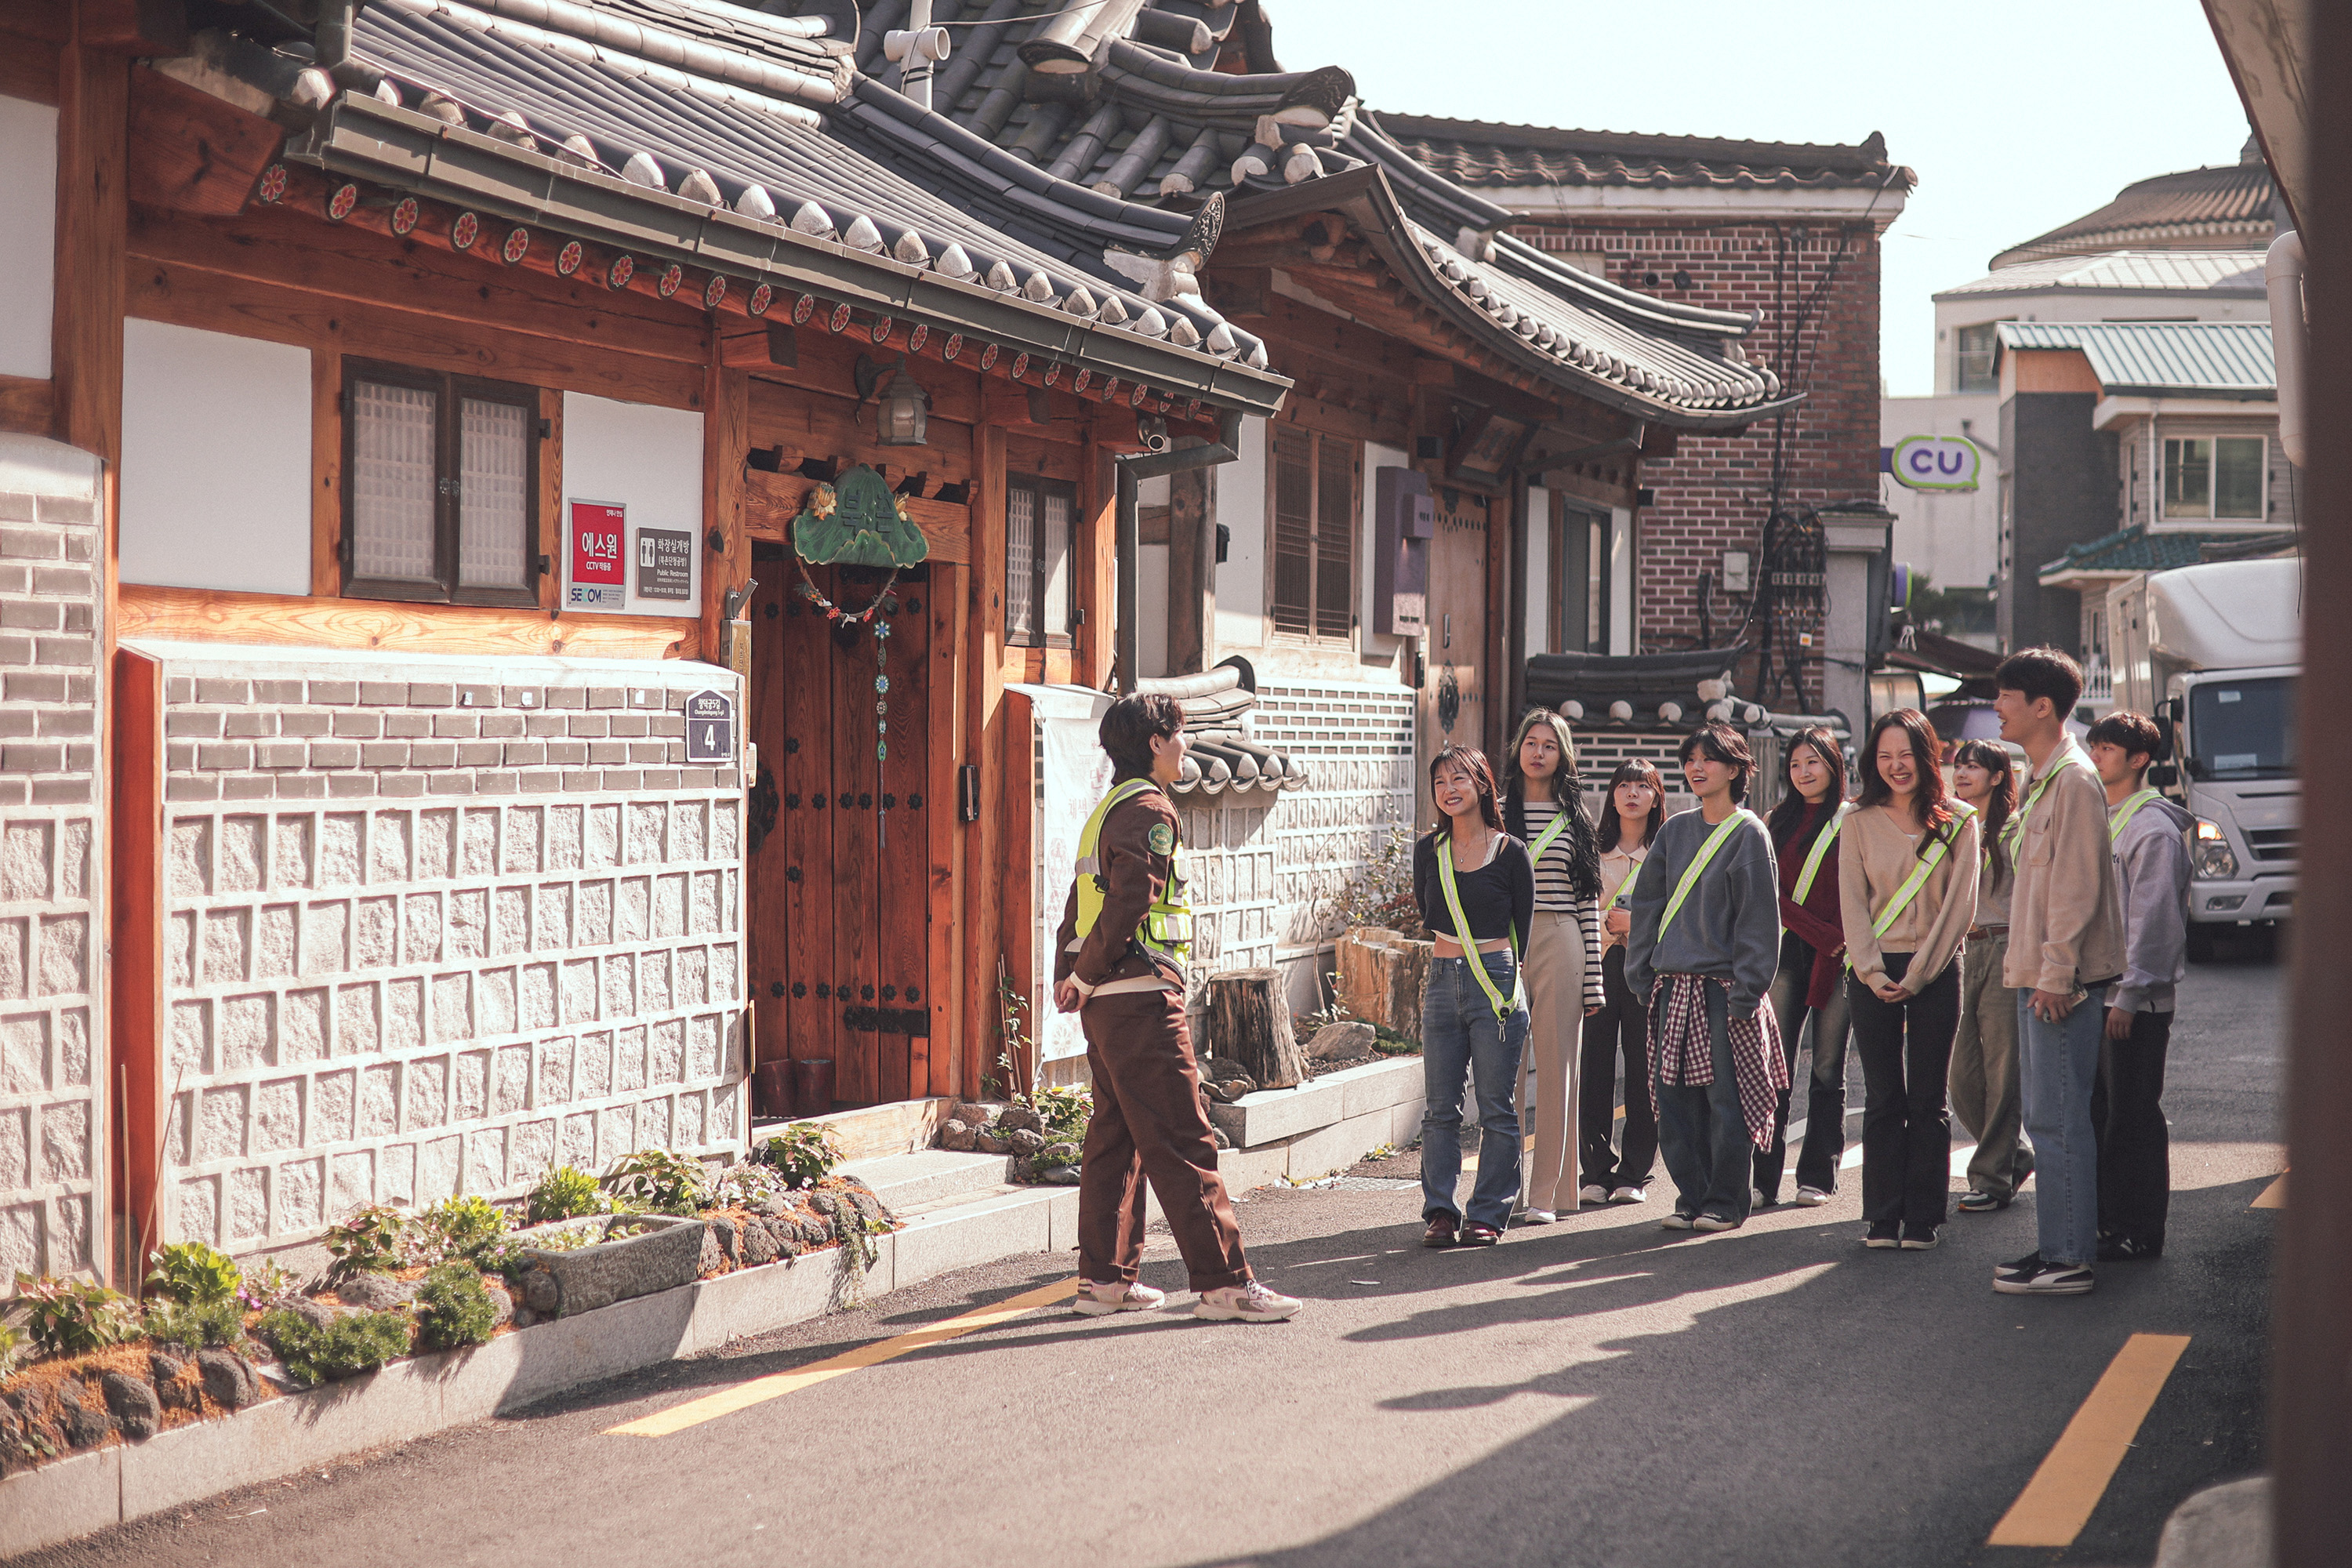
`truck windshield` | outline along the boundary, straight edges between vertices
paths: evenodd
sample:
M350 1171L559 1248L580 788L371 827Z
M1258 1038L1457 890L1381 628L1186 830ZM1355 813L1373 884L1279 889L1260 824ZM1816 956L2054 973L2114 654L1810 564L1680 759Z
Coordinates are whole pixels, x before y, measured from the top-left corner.
M2292 774L2296 766L2295 679L2292 677L2276 677L2240 681L2215 680L2192 687L2189 696L2190 772L2194 778L2214 780L2273 777Z

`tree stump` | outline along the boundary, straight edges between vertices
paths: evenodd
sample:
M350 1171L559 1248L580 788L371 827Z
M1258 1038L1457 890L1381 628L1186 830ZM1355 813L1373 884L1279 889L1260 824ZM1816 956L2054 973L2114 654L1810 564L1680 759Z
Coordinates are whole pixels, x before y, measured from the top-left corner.
M1236 1059L1264 1089L1297 1088L1307 1077L1305 1058L1294 1033L1281 974L1274 968L1227 971L1209 976L1204 993L1206 1033L1213 1054Z
M1433 944L1426 940L1412 940L1382 928L1359 928L1343 933L1338 940L1335 954L1339 1004L1353 1016L1381 1026L1405 1038L1418 1039L1421 1027L1421 1009Z

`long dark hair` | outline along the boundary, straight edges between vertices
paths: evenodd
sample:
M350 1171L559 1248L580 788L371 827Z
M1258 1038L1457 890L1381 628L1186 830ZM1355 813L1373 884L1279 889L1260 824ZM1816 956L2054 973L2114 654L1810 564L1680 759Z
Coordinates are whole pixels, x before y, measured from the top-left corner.
M1918 815L1926 830L1917 852L1924 855L1930 842L1948 841L1958 815L1951 806L1939 763L1941 747L1931 723L1921 710L1904 707L1883 715L1874 722L1858 759L1863 780L1857 805L1864 807L1888 805L1894 794L1878 772L1875 752L1881 736L1892 728L1903 730L1919 775L1916 795Z
M1954 752L1953 766L1972 764L1985 769L1994 779L1990 795L1982 809L1981 836L1988 856L1999 872L2005 874L2009 868L2006 848L2001 842L2002 829L2018 805L2019 792L2014 763L2003 746L1993 741L1975 740L1962 742Z
M1610 778L1598 835L1601 850L1617 849L1622 833L1622 821L1615 805L1614 792L1621 784L1640 783L1647 784L1653 792L1653 803L1646 820L1641 847L1645 848L1655 840L1664 819L1664 792L1662 775L1654 765L1644 759L1632 758L1620 763Z
M1509 833L1532 846L1534 837L1528 829L1525 809L1526 780L1520 766L1520 752L1528 734L1538 723L1549 725L1558 742L1561 760L1552 784L1553 801L1568 821L1561 837L1568 853L1570 892L1577 899L1598 897L1600 875L1593 827L1584 810L1575 752L1566 721L1549 710L1535 707L1524 716L1512 741L1505 770L1504 821Z
M1499 832L1507 832L1498 808L1495 781L1487 758L1477 749L1456 743L1443 747L1433 758L1428 772L1433 789L1439 773L1449 766L1458 766L1469 775L1477 797L1479 815L1486 826ZM1442 819L1436 831L1443 833L1448 830L1450 819Z
M1822 804L1825 809L1816 823L1826 823L1828 812L1833 812L1844 798L1848 781L1843 752L1827 728L1813 726L1799 731L1789 742L1783 754L1782 798L1775 805L1767 823L1777 851L1786 854L1811 806L1788 781L1788 766L1799 746L1810 748L1822 762L1831 775L1831 788Z

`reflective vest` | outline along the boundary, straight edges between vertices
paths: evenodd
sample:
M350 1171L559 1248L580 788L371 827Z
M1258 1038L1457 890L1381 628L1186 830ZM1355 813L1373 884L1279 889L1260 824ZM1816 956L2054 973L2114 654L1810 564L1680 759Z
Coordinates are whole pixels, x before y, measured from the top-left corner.
M1103 826L1111 811L1122 803L1158 787L1148 779L1130 779L1117 785L1099 802L1083 827L1076 864L1076 922L1071 951L1077 951L1100 918L1108 889L1098 846ZM1151 958L1181 967L1187 958L1192 935L1192 913L1183 897L1180 863L1172 844L1169 853L1170 869L1159 898L1150 906L1133 936L1134 943Z

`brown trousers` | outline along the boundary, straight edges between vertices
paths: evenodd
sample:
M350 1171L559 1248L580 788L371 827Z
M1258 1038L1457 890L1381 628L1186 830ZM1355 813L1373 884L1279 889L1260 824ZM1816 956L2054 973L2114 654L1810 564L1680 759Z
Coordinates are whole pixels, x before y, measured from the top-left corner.
M1252 1278L1218 1166L1214 1135L1200 1101L1200 1081L1181 992L1166 991L1120 994L1089 1000L1080 1013L1093 1079L1093 1109L1083 1149L1079 1194L1079 1273L1088 1282L1134 1281L1138 1277L1145 1225L1145 1178L1157 1194L1196 1292L1244 1284Z

